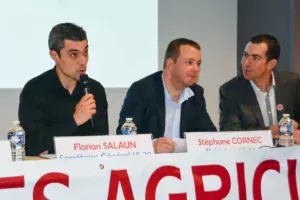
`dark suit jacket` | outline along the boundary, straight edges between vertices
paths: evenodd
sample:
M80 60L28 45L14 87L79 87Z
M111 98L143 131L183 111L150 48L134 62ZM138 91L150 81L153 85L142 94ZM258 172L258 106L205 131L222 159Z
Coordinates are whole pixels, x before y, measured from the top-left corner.
M162 71L159 71L140 80L132 84L128 91L120 114L119 125L117 129L117 134L120 134L120 128L125 121L125 117L132 117L135 124L136 124L138 133L152 133L154 138L163 137L165 128L165 100L164 89L162 79ZM202 131L217 131L211 120L206 110L205 100L203 94L203 88L200 86L195 84L189 88L191 88L195 95L183 103L181 109L180 136L183 139L183 132Z
M220 87L220 112L221 110L220 119L220 130L223 131L254 130L258 130L269 129L265 127L261 111L254 91L249 81L243 78L243 76L239 76L229 81ZM277 110L277 116L278 122L282 117L283 113L289 113L291 119L298 121L300 120L300 83L299 76L293 73L273 71L275 80L275 91L276 105L283 104L283 110Z

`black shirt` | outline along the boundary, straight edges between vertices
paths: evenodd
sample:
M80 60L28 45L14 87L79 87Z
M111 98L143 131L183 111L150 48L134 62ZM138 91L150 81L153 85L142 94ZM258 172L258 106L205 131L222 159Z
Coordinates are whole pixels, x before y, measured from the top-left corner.
M108 108L105 91L102 85L98 82L90 78L89 79L89 87L91 92L94 96L96 103L96 110L97 112L93 118L94 124L94 128L89 120L80 126L77 125L73 117L76 105L79 102L83 95L83 86L78 82L72 94L69 93L62 85L56 73L55 66L53 69L49 70L27 82L24 87L20 95L19 112L19 118L21 126L24 128L26 136L25 145L26 155L31 156L39 155L40 153L48 150L50 153L54 153L54 147L53 136L76 136L99 135L108 135L108 121L107 108Z

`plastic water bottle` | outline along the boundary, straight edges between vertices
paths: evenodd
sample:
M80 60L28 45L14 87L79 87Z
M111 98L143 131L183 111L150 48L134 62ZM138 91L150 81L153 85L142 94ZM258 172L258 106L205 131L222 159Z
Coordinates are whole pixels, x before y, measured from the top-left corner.
M18 121L13 121L13 125L8 131L7 137L10 142L11 146L12 158L13 161L20 161L25 160L25 133L24 129L20 126L20 122Z
M279 131L278 129L279 137L279 145L287 147L293 146L294 142L294 130L293 123L289 116L289 114L283 114L283 118L279 121Z
M133 119L131 118L126 118L126 122L122 125L121 129L121 133L124 135L136 135L137 133L137 128L135 124L133 123Z

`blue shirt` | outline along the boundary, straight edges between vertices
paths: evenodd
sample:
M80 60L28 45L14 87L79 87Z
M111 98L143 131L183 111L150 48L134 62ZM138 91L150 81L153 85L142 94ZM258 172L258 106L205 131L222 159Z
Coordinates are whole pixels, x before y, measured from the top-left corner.
M166 88L163 77L163 73L162 75L162 80L164 88L165 104L165 128L164 137L173 138L180 138L180 130L181 110L181 106L183 102L187 100L191 97L194 96L194 92L188 87L183 90L180 95L180 97L178 103L173 101L169 93Z

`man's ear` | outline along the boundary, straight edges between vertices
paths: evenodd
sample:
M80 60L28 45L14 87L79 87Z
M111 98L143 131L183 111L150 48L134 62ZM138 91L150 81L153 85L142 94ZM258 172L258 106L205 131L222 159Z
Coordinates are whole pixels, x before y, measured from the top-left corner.
M56 62L59 60L59 56L57 52L53 50L50 50L49 53L51 58Z
M172 69L170 68L172 68L174 64L174 60L172 58L168 58L166 61L166 68Z
M275 59L271 59L273 60L270 60L268 64L268 68L270 71L274 69L275 68L277 64L277 60Z

